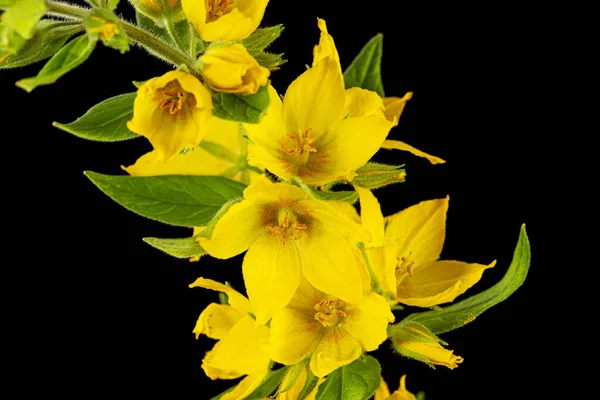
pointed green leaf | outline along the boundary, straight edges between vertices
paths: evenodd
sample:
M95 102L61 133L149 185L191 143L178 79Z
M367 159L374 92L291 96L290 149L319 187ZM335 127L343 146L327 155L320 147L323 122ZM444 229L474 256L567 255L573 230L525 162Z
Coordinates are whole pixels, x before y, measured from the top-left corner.
M265 49L275 40L279 37L284 29L283 23L275 26L263 28L256 29L248 38L242 40L242 43L251 55L254 51L255 53L261 52Z
M357 87L373 91L384 97L384 92L381 74L381 67L383 43L383 34L377 34L366 44L358 55L344 73L345 87L347 88Z
M281 383L285 376L285 374L288 369L287 366L276 370L270 371L266 378L263 381L251 394L244 398L244 400L262 400L270 395L275 392Z
M205 226L220 209L224 204L233 199L242 196L245 185L220 176L200 176L174 175L139 177L135 176L112 176L86 171L85 174L100 190L127 209L145 217L175 226L196 227Z
M256 123L260 122L261 116L265 114L269 104L269 95L266 85L259 89L257 93L252 95L240 95L232 93L224 93L215 91L209 88L212 96L214 109L213 110L213 115L222 119L245 123Z
M380 385L381 379L381 367L377 360L371 356L363 356L350 364L339 368L328 375L326 380L320 385L316 396L316 400L367 400L373 395Z
M32 39L28 40L16 55L10 57L3 62L0 62L0 69L7 69L20 67L34 63L50 57L58 52L70 37L84 30L80 22L64 21L57 21L45 19L38 23L36 32Z
M16 83L18 87L30 92L38 86L51 84L70 71L82 64L92 53L97 42L85 35L74 39L71 41L49 60L36 77L29 78L21 80Z
M68 124L63 124L55 122L52 125L58 128L84 139L106 142L112 142L135 138L140 136L130 131L127 127L127 121L131 120L133 116L133 104L137 93L133 92L117 96L107 99L88 110L84 115L73 122Z
M274 54L266 52L261 53L254 56L254 57L258 63L262 66L271 70L275 70L279 69L279 67L287 62L287 60L283 58L284 54L282 53L278 54Z
M142 240L155 248L162 251L167 254L177 258L188 259L186 258L201 257L207 253L193 237L189 238L165 239L147 237Z
M439 334L451 331L467 324L489 308L505 300L521 286L525 280L529 269L531 255L529 242L524 224L521 228L519 239L514 253L512 262L502 280L492 287L476 295L444 308L440 311L428 311L409 315L405 320L418 322L430 328L432 332Z
M305 383L301 391L300 392L297 400L304 400L313 391L316 386L318 382L319 378L314 375L310 369L307 372L307 378Z

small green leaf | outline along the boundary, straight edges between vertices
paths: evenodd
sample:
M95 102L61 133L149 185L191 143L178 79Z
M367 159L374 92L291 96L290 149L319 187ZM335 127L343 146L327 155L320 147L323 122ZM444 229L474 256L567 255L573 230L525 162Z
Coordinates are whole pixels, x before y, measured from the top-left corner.
M529 242L524 223L521 228L519 239L514 253L512 262L502 280L492 287L476 295L444 308L440 311L428 311L409 315L405 320L418 322L428 327L432 332L439 334L451 331L467 324L489 308L505 300L521 286L525 280L529 269L531 255Z
M377 34L366 44L344 73L345 85L347 89L354 87L358 87L364 89L374 91L384 98L384 92L381 74L381 67L383 43L383 34Z
M97 42L85 35L72 40L49 60L36 77L29 78L21 80L16 83L18 87L30 92L38 86L51 84L70 71L82 64L92 53Z
M270 371L266 378L263 381L251 394L244 398L244 400L261 400L267 397L273 393L278 387L281 383L285 376L285 374L288 369L287 366L276 370Z
M47 5L46 0L21 0L8 4L8 9L2 16L2 24L15 30L19 35L25 39L31 39L34 35L37 23L47 11Z
M184 259L203 256L207 253L193 237L189 238L167 239L155 238L147 237L142 240L155 248L164 252L165 253L174 257Z
M298 399L299 400L304 400L308 395L312 393L318 382L319 378L314 375L310 369L308 369L307 374L307 378L305 383L302 389L299 394Z
M261 118L266 112L269 105L269 94L266 86L260 88L256 94L250 95L240 95L232 93L223 93L215 91L209 88L213 99L213 115L219 118L244 123L259 123Z
M84 173L98 188L115 201L131 211L148 218L176 226L193 227L205 226L221 208L224 204L233 199L242 196L245 185L220 176L205 176L171 175L141 177L133 176L113 176L87 171Z
M320 385L316 396L316 400L367 400L373 395L380 385L381 379L381 367L377 360L371 356L363 356L350 364L339 368L328 375L326 380Z
M283 23L275 26L263 28L256 29L248 38L242 40L241 42L250 54L262 52L265 49L275 40L280 36L284 29Z
M106 142L112 142L135 138L140 136L130 131L127 127L127 121L131 120L133 116L133 106L136 95L135 92L121 95L110 98L90 108L84 115L73 122L68 124L63 124L55 122L52 125L58 128L84 139Z
M0 63L0 69L7 69L20 67L34 63L50 57L58 52L70 37L84 30L80 22L62 21L57 21L45 19L38 23L36 32L32 39L28 40L16 55L10 57L5 61Z

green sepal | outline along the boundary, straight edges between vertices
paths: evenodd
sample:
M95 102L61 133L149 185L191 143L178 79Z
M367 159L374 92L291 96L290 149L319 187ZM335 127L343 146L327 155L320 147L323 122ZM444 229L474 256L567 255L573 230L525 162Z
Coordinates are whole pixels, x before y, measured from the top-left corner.
M387 332L389 337L393 340L397 340L403 342L416 342L439 343L447 346L447 343L438 337L426 326L418 322L405 319L398 323L388 326Z
M242 40L241 42L247 50L249 54L253 56L261 66L265 67L271 70L276 70L287 61L283 58L283 54L273 54L264 51L271 43L279 37L284 29L284 25L280 24L272 27L256 29L248 38Z
M405 182L406 173L404 169L404 165L395 166L372 162L367 162L365 165L355 171L357 175L353 178L352 183L361 187L372 190L387 186L393 184Z
M207 253L195 239L194 237L187 238L167 239L147 237L142 239L151 246L173 257L184 259L196 257L201 257Z
M326 380L320 385L315 400L367 400L373 395L380 385L381 381L381 367L378 361L371 356L362 356L348 365L339 368L328 375Z
M120 51L122 55L130 49L130 41L119 19L110 11L105 9L93 8L83 22L89 36L96 40L100 39L104 45ZM115 30L107 35L103 31L103 27L110 27Z
M350 204L354 204L359 198L358 192L352 191L340 191L336 192L326 191L320 190L316 187L305 184L300 178L296 177L292 177L291 181L296 184L300 186L305 192L313 198L318 200L327 201L341 201L346 202Z
M231 207L241 201L243 197L238 197L230 200L224 204L222 206L214 215L212 219L206 224L205 229L201 232L195 237L203 237L209 239L211 239L215 228L218 223L223 216L228 212Z
M108 0L107 4L107 8L110 10L115 10L117 7L120 1L121 0Z
M307 378L305 383L301 391L300 392L297 400L304 400L314 389L317 386L319 378L314 375L310 369L308 369L307 374Z
M276 370L271 370L262 382L251 394L244 398L244 400L262 400L266 398L276 391L279 386L283 380L287 371L289 367L285 366Z
M80 65L87 60L93 51L96 45L96 41L86 35L83 35L72 40L50 59L41 70L36 77L22 79L16 83L17 86L29 92L39 86L51 84L67 73Z
M282 57L285 55L283 53L277 54L266 52L261 53L253 56L260 65L273 71L278 70L281 65L285 64L288 61Z
M368 90L374 91L382 97L384 97L384 92L381 74L381 69L383 42L383 36L380 32L372 38L362 49L344 73L345 85L346 89L357 87Z
M415 351L409 350L394 342L392 342L394 348L397 353L407 358L419 361L424 363L431 368L435 370L436 369L435 364L432 363L429 358Z
M182 20L178 22L174 22L171 28L173 32L177 35L181 44L176 44L167 30L163 19L158 19L155 21L138 11L136 11L136 22L139 27L147 31L169 43L180 47L187 43L188 47L184 49L185 53L189 51L189 45L191 40L195 40L195 53L198 54L204 50L206 44L202 40L196 32L194 28L190 26L187 20Z
M3 62L0 62L0 69L10 69L25 66L45 59L57 53L70 37L84 30L81 23L69 21L56 21L47 19L39 20L36 31L32 39L25 42L16 55L11 56Z
M262 117L267 111L269 104L269 94L266 86L261 87L255 94L247 95L241 95L233 93L224 93L215 91L206 85L211 94L213 102L213 116L226 120L244 123L259 123Z
M289 367L289 373L287 374L287 378L284 386L282 382L282 384L279 388L277 393L283 393L291 389L298 378L300 374L306 367L310 361L310 357L305 358L305 359L298 363Z
M405 320L418 322L428 327L432 332L439 334L451 331L472 322L479 315L491 307L505 300L521 286L525 280L529 269L531 255L529 242L524 223L521 228L518 242L514 252L512 261L506 273L500 282L485 291L442 309L441 311L428 311L409 315Z
M141 136L132 132L127 128L127 122L133 118L133 104L137 93L133 92L113 97L103 101L89 109L84 115L73 122L68 124L62 124L57 122L53 122L53 126L84 139L105 142L113 142L140 137Z
M137 176L113 176L87 171L84 174L103 192L116 202L131 211L147 218L175 226L194 227L206 226L225 204L232 199L241 197L246 186L240 183L223 177L213 176L170 175L141 177Z
M27 40L20 35L12 28L4 25L0 23L0 62L4 61L9 56L17 54L26 44Z
M6 3L7 10L2 15L1 24L12 29L24 39L31 39L34 35L38 21L43 17L47 10L47 4L46 0L18 0L20 1Z

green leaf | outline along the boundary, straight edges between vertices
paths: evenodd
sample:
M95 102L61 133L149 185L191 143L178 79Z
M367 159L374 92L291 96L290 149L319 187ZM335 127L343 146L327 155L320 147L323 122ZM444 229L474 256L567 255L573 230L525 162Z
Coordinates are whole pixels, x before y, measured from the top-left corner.
M180 45L174 42L171 36L165 27L165 25L161 20L161 26L151 19L138 11L136 11L136 21L139 27L149 32L169 43L180 47ZM179 39L180 42L189 44L193 37L194 38L196 45L195 53L197 54L204 50L205 44L196 32L195 29L190 29L188 21L184 19L184 20L172 24L172 30ZM185 52L189 51L189 48L185 48Z
M266 52L264 52L254 56L257 62L262 66L271 70L275 70L279 69L279 67L287 62L287 60L283 58L284 54L282 53L278 54L274 54Z
M284 29L283 23L275 26L263 28L256 29L248 38L242 40L241 42L250 54L262 52L265 49L275 40L279 37Z
M106 100L92 107L81 117L69 124L65 124L54 122L52 125L58 128L84 139L106 142L112 142L135 138L140 136L130 131L127 127L127 121L131 120L133 116L133 104L137 93L133 92L113 97Z
M70 71L82 64L92 53L97 42L85 35L72 40L49 60L36 77L29 78L21 80L16 83L18 87L30 92L38 86L51 84Z
M263 381L251 394L244 398L244 400L261 400L267 397L273 393L278 387L281 383L285 376L286 371L288 370L288 367L282 367L282 368L275 370L270 371L266 378Z
M131 211L148 218L172 225L188 227L196 227L205 226L220 209L224 204L233 199L242 196L245 185L220 176L203 176L173 175L138 177L134 176L113 176L88 171L84 173L98 188L115 201Z
M307 374L307 378L305 383L302 389L299 394L299 396L297 400L304 400L313 391L316 386L318 382L319 378L314 375L310 369L308 369Z
M266 86L260 88L256 94L250 95L240 95L232 93L224 93L215 91L209 88L212 96L214 109L213 110L213 115L222 119L245 123L259 123L261 118L266 112L269 105L269 94Z
M50 57L58 52L70 37L84 30L80 22L62 21L57 21L44 19L38 23L36 32L32 39L28 40L16 55L10 57L5 61L0 64L0 69L7 69L20 67L34 63Z
M164 252L165 253L174 257L184 259L203 256L207 253L193 237L189 238L165 239L147 237L142 240L155 248Z
M221 393L211 398L210 400L219 400L226 394L234 390L236 386L234 386L227 389Z
M2 15L2 24L15 30L19 35L25 39L31 39L34 35L37 23L47 11L47 7L46 0L20 0L8 5L9 9Z
M316 400L367 400L373 395L380 385L381 379L381 367L377 360L371 356L363 356L350 364L337 369L328 375L324 383L320 385L316 396Z
M383 43L383 36L381 33L374 36L363 48L344 73L345 87L347 88L357 87L373 91L384 97L384 92L381 74L381 67Z
M428 327L432 332L439 334L451 331L467 324L489 308L505 300L522 285L528 273L531 255L529 242L524 223L521 229L519 238L510 267L500 282L485 291L442 309L441 311L428 311L409 315L405 320L418 322Z
M311 358L308 357L296 364L289 367L290 368L289 373L285 381L285 385L282 384L277 393L283 393L289 390L294 384L298 378L301 372L306 369L307 364L309 363Z

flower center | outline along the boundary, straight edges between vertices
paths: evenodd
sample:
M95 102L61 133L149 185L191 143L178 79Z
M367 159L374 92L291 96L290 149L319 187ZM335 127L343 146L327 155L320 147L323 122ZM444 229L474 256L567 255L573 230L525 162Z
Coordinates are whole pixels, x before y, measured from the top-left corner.
M168 110L170 115L175 115L187 106L190 110L196 107L196 100L194 95L185 91L181 86L177 80L169 81L163 88L157 89L155 99L160 109Z
M412 280L413 274L413 267L415 263L414 261L410 260L410 257L412 253L411 251L407 257L403 256L397 257L396 274L396 276L402 275L403 273L407 273L410 279L411 277Z
M206 8L206 22L208 23L214 21L218 19L224 15L232 11L235 0L205 0Z
M278 225L274 226L268 226L267 231L271 234L280 238L284 245L289 240L299 240L307 230L307 225L298 221L298 217L295 212L288 208L280 208L277 214L277 221Z
M331 327L340 326L344 323L347 316L346 312L342 309L345 309L346 303L340 300L323 300L313 306L316 312L314 316L316 320L320 322L324 327Z

